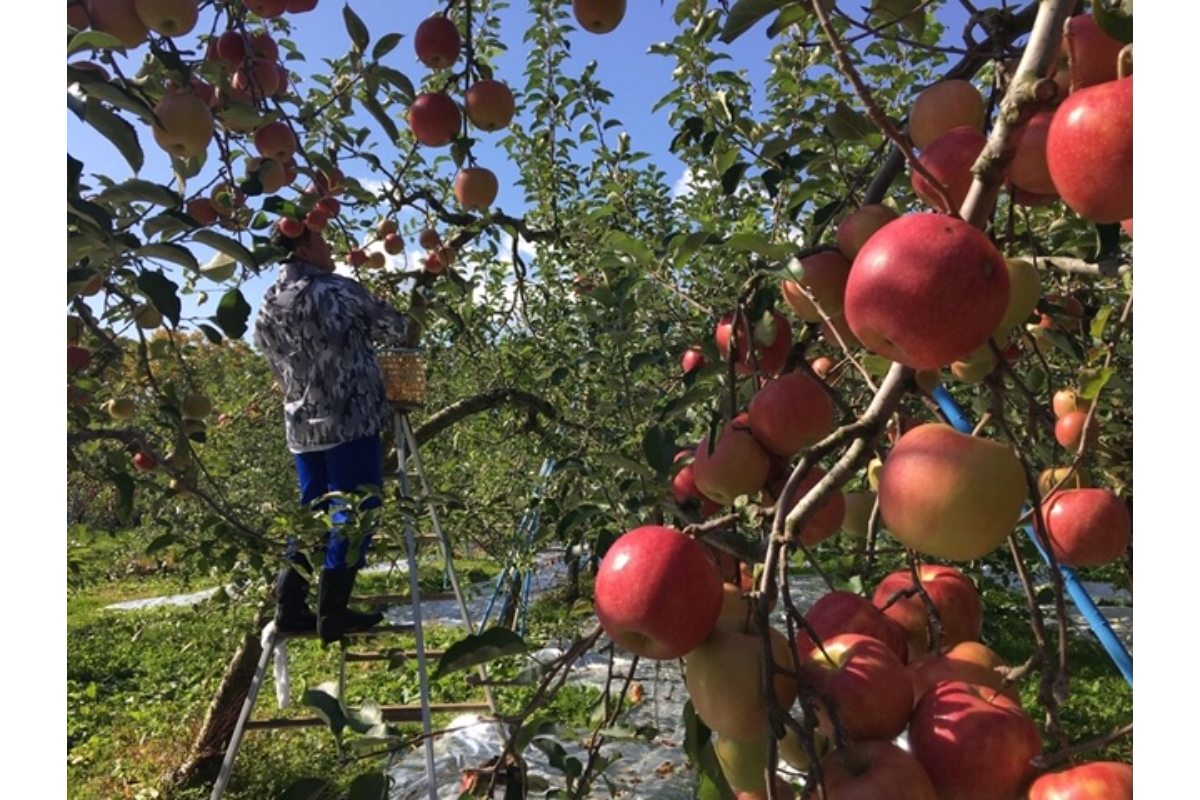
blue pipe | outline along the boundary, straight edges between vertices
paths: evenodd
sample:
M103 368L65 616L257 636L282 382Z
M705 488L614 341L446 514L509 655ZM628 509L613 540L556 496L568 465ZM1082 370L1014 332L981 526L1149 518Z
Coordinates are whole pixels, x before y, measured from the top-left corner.
M1133 658L1078 578L1074 570L1066 565L1057 565L1066 589L1096 636L1130 686L1133 684ZM944 386L938 386L933 393L933 397L952 425L961 432L970 433L974 428L962 410ZM1026 524L1023 528L1045 562L1049 564L1049 558L1030 524Z

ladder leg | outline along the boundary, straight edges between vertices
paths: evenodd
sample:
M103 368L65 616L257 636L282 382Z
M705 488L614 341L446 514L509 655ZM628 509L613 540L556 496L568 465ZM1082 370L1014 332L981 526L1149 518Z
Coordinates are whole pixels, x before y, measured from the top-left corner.
M405 521L405 533L411 602L420 686L421 712L429 800L437 800L437 777L432 733L430 685L423 632L419 571L416 555L415 531L411 522ZM406 412L396 411L394 415L400 484L403 497L413 497L407 474L407 459L411 433ZM412 454L417 455L414 446Z
M463 622L469 634L475 634L476 630L455 568L449 543L442 527L434 504L428 501L430 490L417 444L407 414L400 414L397 439L404 438L407 443L407 448L399 451L402 455L407 453L412 456L420 486L438 542L451 582ZM498 706L491 686L487 683L488 677L485 665L479 665L478 673L484 682L484 693L492 714L496 715ZM400 473L407 488L407 475L402 462Z
M272 633L262 653L229 743L216 781L209 800L220 800L228 785L245 730L246 725L251 715L264 679L266 671L276 648L278 633Z

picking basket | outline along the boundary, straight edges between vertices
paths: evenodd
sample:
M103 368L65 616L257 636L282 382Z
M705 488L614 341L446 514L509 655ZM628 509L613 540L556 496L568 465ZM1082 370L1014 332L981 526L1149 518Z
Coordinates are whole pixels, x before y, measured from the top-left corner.
M425 359L421 350L400 348L378 350L376 356L384 379L386 399L394 407L412 409L424 407L427 392Z

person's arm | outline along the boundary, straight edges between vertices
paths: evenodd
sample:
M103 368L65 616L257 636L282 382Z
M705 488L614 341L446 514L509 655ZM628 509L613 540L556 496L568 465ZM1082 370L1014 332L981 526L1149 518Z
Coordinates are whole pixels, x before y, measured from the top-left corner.
M359 285L357 285L363 301L364 310L370 322L370 339L377 344L387 344L395 346L403 346L407 345L411 322L408 317Z

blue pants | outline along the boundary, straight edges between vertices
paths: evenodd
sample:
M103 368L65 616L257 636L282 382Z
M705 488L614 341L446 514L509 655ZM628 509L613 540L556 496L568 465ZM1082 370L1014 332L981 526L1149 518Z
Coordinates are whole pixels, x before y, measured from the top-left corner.
M300 483L302 504L324 510L335 509L332 518L333 523L325 559L325 567L332 569L347 567L360 568L366 564L365 555L371 539L370 528L359 537L357 531L352 535L341 534L339 527L349 521L353 515L344 499L331 498L314 505L314 501L331 492L357 492L370 488L377 493L382 490L382 445L380 436L376 435L346 443L324 451L295 454L295 461ZM380 507L383 499L377 494L361 501L356 508L363 510Z

